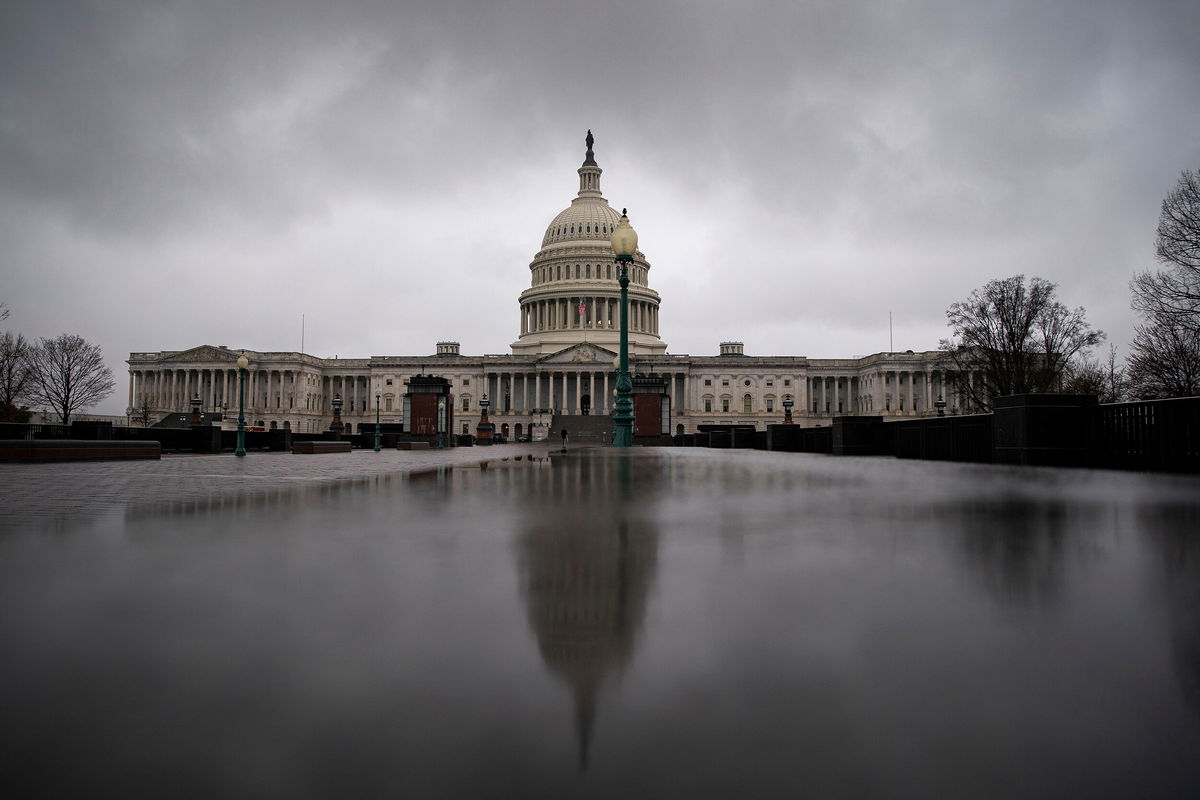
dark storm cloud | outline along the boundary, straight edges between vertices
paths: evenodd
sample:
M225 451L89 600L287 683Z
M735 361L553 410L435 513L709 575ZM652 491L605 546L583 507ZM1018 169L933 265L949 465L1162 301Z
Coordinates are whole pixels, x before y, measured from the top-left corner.
M299 311L372 284L358 312L313 314L318 355L428 351L437 338L461 339L466 352L502 352L515 335L515 302L545 224L571 197L585 129L595 129L606 194L615 204L631 206L663 300L664 337L674 352L713 353L718 338L745 338L748 352L846 356L886 348L886 313L895 312L898 347L931 348L944 332L944 308L987 280L1021 272L1049 277L1122 347L1132 327L1125 282L1149 262L1158 203L1182 170L1200 163L1200 62L1193 39L1200 13L1188 2L546 2L10 3L0 13L0 223L12 244L5 272L6 303L53 334L71 324L100 341L117 368L123 351L191 346L202 341L266 348L296 348ZM88 309L87 296L116 283L149 306L134 329L119 315ZM425 305L395 314L397 297L447 290L475 312L448 320ZM231 286L286 292L287 302L269 309ZM81 297L66 303L47 286L49 276ZM221 303L189 304L185 296L219 291Z

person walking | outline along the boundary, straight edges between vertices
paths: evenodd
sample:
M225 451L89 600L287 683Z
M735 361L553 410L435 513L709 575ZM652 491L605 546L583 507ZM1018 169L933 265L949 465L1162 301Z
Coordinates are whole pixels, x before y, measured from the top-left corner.
M568 430L564 427L561 431L562 452L566 452L567 448L568 438Z

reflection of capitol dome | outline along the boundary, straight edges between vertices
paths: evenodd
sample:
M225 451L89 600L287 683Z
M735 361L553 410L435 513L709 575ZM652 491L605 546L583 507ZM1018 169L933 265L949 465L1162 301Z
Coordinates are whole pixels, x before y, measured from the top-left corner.
M622 672L632 658L637 632L644 618L648 593L656 563L657 541L645 521L628 522L595 513L596 506L608 504L602 475L587 485L592 498L582 504L569 496L539 507L521 543L521 584L530 621L545 665L570 685L574 700L581 761L585 763L599 691L604 683ZM578 464L555 468L559 478L574 479Z
M547 227L541 247L530 264L531 287L520 294L521 318L520 337L512 346L514 354L554 353L585 341L615 350L619 347L620 312L618 274L610 244L611 234L621 215L609 205L600 190L601 169L595 161L590 130L585 160L579 170L579 192L568 207L559 213ZM663 354L667 348L658 335L660 295L648 286L649 263L639 251L630 267L629 302L629 342L631 354Z

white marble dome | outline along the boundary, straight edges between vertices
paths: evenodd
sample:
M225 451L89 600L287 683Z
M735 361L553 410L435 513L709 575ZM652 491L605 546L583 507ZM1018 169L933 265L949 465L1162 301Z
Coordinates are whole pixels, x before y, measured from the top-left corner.
M552 355L582 344L615 353L620 343L621 287L610 239L622 216L601 194L600 179L603 172L595 160L592 134L588 131L586 159L578 169L579 190L569 206L556 215L546 229L541 245L530 264L530 286L520 294L520 336L512 345L513 354ZM650 265L640 250L629 264L627 293L629 316L628 343L632 354L665 354L666 346L659 337L658 316L660 297L649 285Z
M584 241L600 241L607 243L620 217L620 213L616 211L601 197L591 197L581 196L554 218L548 227L542 242L542 247L558 243Z

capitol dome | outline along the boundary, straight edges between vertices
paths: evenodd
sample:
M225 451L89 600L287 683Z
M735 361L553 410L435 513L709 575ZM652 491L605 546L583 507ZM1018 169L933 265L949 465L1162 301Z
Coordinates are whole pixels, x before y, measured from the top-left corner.
M540 248L530 265L531 283L520 296L521 320L520 338L512 346L514 354L552 354L583 342L615 350L619 337L620 286L610 239L621 216L602 195L600 188L601 169L594 158L592 132L585 139L587 147L584 163L578 168L579 191L568 207L557 214L546 229ZM662 354L667 348L658 335L659 294L649 287L650 265L639 251L629 265L629 351L638 354Z

